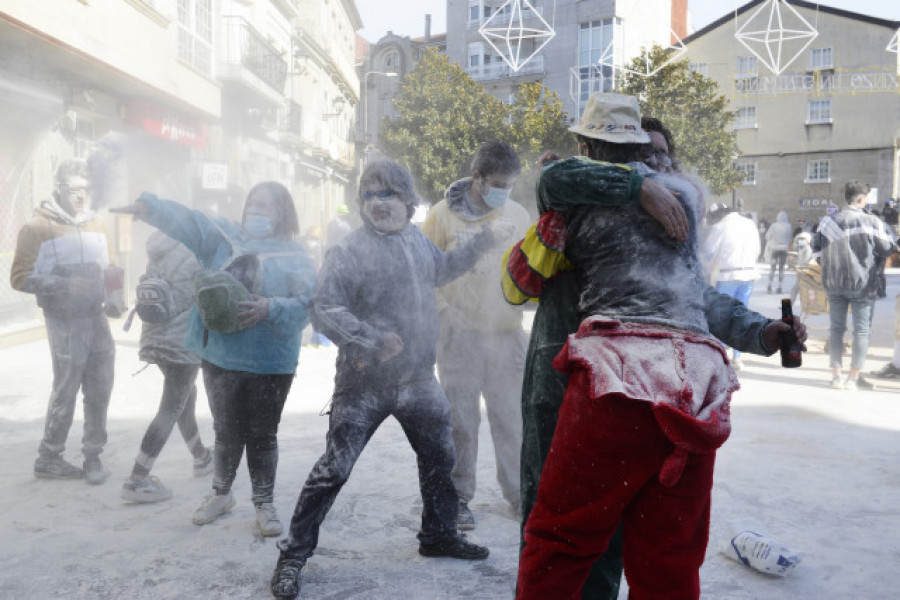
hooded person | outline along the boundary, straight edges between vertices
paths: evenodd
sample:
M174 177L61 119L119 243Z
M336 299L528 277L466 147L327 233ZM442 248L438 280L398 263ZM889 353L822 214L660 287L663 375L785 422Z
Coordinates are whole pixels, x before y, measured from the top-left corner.
M436 295L442 325L437 356L439 377L452 409L457 462L452 475L460 499L459 530L475 529L475 517L468 505L476 491L476 470L482 395L487 410L497 467L497 477L503 495L517 516L520 509L521 389L527 343L521 310L506 303L497 282L501 276L503 250L523 236L530 223L528 212L510 197L512 186L521 169L520 159L510 145L492 140L479 148L472 162L472 175L450 185L443 200L430 209L422 228L426 236L442 251L455 248L465 243L485 225L492 227L498 246L483 254L472 270L437 290Z
M510 252L503 284L508 301L518 303L541 296L543 286L558 274L573 271L580 325L554 360L553 365L569 377L537 491L537 500L525 524L523 552L520 557L517 598L578 597L593 562L604 553L621 519L624 532L624 562L632 596L699 598L699 569L705 555L714 456L730 431L728 400L737 383L719 337L740 349L768 355L777 351L779 335L790 326L749 311L734 299L716 292L706 284L698 256L698 229L705 208L697 187L678 173L659 173L636 161L647 138L641 132L637 98L604 93L591 97L576 133L581 151L588 157L552 162L542 169L537 188L543 215ZM652 216L633 203L614 208L585 200L610 185L608 166L598 158L620 163L676 191L689 225L681 243L673 244ZM805 340L805 327L797 320L798 339Z
M773 282L777 268L778 271L778 287L774 293L781 294L783 285L784 273L788 250L792 240L793 232L786 211L780 211L777 215L776 220L768 229L765 236L766 246L766 253L771 264L769 274L767 290L769 294L773 293Z
M123 483L120 497L128 502L139 503L159 502L172 496L172 491L150 472L176 424L193 458L193 475L198 477L209 474L214 468L212 452L202 444L195 413L197 390L195 383L201 362L198 356L183 346L194 301L193 278L202 267L195 255L183 244L157 230L148 239L146 245L148 260L147 275L165 281L172 298L172 312L167 320L143 320L139 345L139 359L158 366L164 378L162 394L158 410L143 436L130 476Z
M410 220L418 202L410 173L398 163L384 160L368 164L358 184L363 225L327 252L312 301L312 324L339 347L325 452L311 471L299 495L287 537L278 543L281 552L271 581L271 591L277 599L295 598L300 592L300 571L317 547L320 528L335 499L371 436L388 416L397 418L416 454L423 507L419 538L419 553L424 556L445 556L462 559L484 559L489 550L471 543L457 532L458 496L450 476L455 460L449 403L434 375L439 324L434 290L468 271L493 243L492 233L484 227L466 244L447 252L439 251Z
M56 172L53 197L41 204L30 221L20 229L10 274L10 282L13 289L35 295L38 306L42 307L53 364L53 381L43 436L34 466L34 475L39 478L68 479L84 478L91 484L100 484L110 475L99 459L107 440L106 417L113 385L115 348L103 306L109 311L115 307L107 296L105 280L111 272L112 248L105 223L91 208L91 190L87 163L79 158L61 161ZM83 469L69 463L62 456L73 419L78 391L83 391L84 431L82 439Z

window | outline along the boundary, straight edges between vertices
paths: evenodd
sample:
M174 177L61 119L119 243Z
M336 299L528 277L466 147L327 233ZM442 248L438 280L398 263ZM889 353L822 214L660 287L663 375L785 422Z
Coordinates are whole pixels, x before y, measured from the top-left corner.
M618 56L621 51L621 30L622 20L618 18L610 18L600 20L580 23L578 42L579 114L582 110L591 94L613 91L615 84L613 64L619 64Z
M469 7L469 22L479 22L479 15L480 11L478 6L474 5Z
M736 112L734 120L734 129L755 129L758 127L757 122L757 110L755 106L748 107L741 107Z
M708 63L689 63L689 71L697 73L705 77L708 75Z
M807 124L826 123L832 123L831 100L828 100L809 100Z
M819 49L812 49L810 56L810 65L811 69L829 69L833 68L833 57L832 48L821 48Z
M468 50L469 62L468 60L470 74L479 73L483 54L484 54L484 44L480 42L469 43Z
M212 0L178 0L178 20L179 24L178 55L179 59L189 64L199 71L207 75L212 75Z
M736 169L743 174L743 179L741 182L742 185L756 185L756 163L750 163L748 164L738 164Z
M754 56L747 56L743 57L738 57L738 66L737 71L744 74L755 75L758 73L758 69L757 58Z
M825 159L808 160L807 173L805 181L807 183L830 183L830 160Z
M397 73L400 69L400 59L399 52L392 50L384 54L382 63L383 71L391 73Z

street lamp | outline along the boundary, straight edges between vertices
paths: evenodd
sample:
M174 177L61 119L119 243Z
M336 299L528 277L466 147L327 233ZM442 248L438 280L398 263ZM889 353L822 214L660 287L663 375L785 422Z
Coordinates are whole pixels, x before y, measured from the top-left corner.
M381 75L387 77L398 77L398 73L394 72L374 71L368 71L364 73L363 82L364 91L363 96L365 99L365 108L363 114L364 118L363 129L363 135L367 153L368 150L369 139L368 124L368 117L369 105L368 88L367 84L369 75Z

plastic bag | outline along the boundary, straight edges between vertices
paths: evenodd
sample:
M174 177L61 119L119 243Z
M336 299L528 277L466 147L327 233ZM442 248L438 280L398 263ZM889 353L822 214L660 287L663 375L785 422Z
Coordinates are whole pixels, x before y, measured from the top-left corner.
M747 566L764 573L780 576L785 576L793 570L802 560L803 554L789 549L766 534L759 522L751 519L741 519L730 522L729 527L729 535L721 542L720 551L727 556Z

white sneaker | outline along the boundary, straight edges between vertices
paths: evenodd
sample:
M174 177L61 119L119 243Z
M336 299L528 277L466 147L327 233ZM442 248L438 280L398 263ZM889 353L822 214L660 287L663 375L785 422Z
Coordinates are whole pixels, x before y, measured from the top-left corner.
M833 377L831 381L830 387L833 389L840 390L844 389L844 381L839 375Z
M213 491L205 497L201 505L193 515L192 522L196 525L204 525L212 522L233 508L236 503L230 490L227 494L219 495Z
M130 478L123 483L120 495L122 499L132 502L143 503L150 503L162 501L172 497L172 491L161 483L157 477L148 475L139 481L133 481Z
M256 507L256 524L259 531L262 536L267 537L280 536L283 532L283 527L279 519L276 509L272 503L264 503Z
M214 448L207 448L207 453L205 457L193 460L193 477L201 477L213 472L214 470Z

